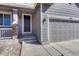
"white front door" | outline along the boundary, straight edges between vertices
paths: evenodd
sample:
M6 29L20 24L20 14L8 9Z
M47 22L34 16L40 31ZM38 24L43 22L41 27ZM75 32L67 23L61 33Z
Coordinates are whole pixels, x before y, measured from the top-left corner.
M23 24L22 29L23 34L26 33L32 33L32 15L30 14L25 14L21 15L23 16L22 26Z

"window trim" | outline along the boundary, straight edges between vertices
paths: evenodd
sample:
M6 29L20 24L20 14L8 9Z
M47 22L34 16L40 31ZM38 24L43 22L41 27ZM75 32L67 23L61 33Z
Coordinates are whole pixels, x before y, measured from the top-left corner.
M0 11L0 15L1 13L3 16L3 25L0 25L1 26L8 26L6 27L10 26L8 27L12 26L12 13L10 12L4 12ZM9 14L11 19L10 23L11 21L11 25L4 25L4 18L4 14Z

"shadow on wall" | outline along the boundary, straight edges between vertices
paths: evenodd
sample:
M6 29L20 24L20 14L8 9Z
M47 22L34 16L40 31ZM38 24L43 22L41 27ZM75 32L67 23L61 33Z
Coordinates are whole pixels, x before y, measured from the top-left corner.
M43 3L42 7L42 9L43 7L42 12L48 11L47 10L50 6L54 4L55 3Z

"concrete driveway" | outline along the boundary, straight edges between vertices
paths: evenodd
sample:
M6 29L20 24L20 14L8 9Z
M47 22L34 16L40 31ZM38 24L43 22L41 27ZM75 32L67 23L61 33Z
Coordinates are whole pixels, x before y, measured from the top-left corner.
M79 56L79 40L75 40L73 41L74 40L71 41L59 42L48 44L50 45L44 45L34 44L30 44L23 42L22 47L21 56Z
M79 40L69 40L71 41L67 41L61 42L52 43L49 45L60 53L64 55L65 56L79 56Z

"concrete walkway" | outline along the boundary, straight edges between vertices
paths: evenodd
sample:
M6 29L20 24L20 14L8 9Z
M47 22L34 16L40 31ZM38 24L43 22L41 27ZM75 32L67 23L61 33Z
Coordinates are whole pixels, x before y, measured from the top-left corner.
M21 55L24 56L49 56L49 52L48 54L46 50L45 52L45 49L41 46L43 45L35 44L30 44L23 42L22 47Z
M53 48L49 45L45 45L35 44L30 44L26 42L23 42L22 45L21 56L61 56L61 53L60 53Z
M62 42L52 43L49 45L44 45L34 44L30 44L23 42L22 47L21 55L24 56L79 56L79 40L76 40L72 41L68 41Z

